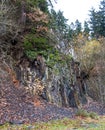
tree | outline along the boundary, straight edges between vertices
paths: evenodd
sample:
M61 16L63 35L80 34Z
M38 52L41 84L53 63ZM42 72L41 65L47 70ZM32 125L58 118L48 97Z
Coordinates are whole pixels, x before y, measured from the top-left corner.
M15 17L13 21L13 17L16 11L16 9L12 2L10 0L6 0L5 2L5 0L1 0L0 3L0 35L4 35L9 32L13 33L12 29L13 31L13 27L15 31L16 27L16 24L15 21L16 23L15 19Z
M53 6L53 2L57 3L57 0L48 0L48 4L49 3L52 8Z
M67 33L68 31L67 36L68 41L72 41L74 37L74 31L71 27L70 25L68 28L68 29Z
M56 11L52 9L51 12L51 21L50 26L52 30L53 28L53 30L59 38L64 38L67 33L68 27L67 22L68 20L64 17L63 12L59 10L57 13Z
M76 20L75 23L75 34L76 36L80 34L82 31L82 27L80 22L78 21L80 20Z
M99 8L101 12L103 15L104 17L105 15L105 0L101 1Z
M96 10L92 8L90 11L90 22L89 22L91 26L89 27L91 27L91 31L92 37L96 37L97 38L101 36L105 36L105 0L103 0L102 2L101 0L99 11L94 11Z
M100 26L101 30L100 28L100 34L101 36L105 36L105 0L104 0L102 1L101 2L99 10L100 9L99 11L100 15Z
M38 7L42 10L40 11L47 12L48 12L48 4L46 0L39 0L38 5Z
M85 37L87 37L88 40L90 29L88 23L89 22L84 21L84 28L83 33Z
M61 12L60 9L57 13L56 22L57 27L60 33L64 33L66 29L67 25L67 21L69 21L63 16L63 12Z

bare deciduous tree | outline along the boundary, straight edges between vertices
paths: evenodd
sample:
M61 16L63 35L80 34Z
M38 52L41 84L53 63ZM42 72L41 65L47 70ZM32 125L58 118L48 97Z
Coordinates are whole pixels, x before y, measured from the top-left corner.
M17 25L15 20L14 15L16 11L16 8L13 4L11 0L1 0L0 3L0 35L2 36L8 33L8 32L13 33L16 29L17 31Z

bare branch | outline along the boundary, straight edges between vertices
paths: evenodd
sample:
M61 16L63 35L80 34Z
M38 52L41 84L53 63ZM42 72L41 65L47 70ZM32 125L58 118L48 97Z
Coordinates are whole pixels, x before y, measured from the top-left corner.
M3 35L10 31L12 31L13 27L16 28L17 28L15 21L13 18L13 14L14 15L16 11L16 7L12 4L11 0L1 0L0 3L0 35Z

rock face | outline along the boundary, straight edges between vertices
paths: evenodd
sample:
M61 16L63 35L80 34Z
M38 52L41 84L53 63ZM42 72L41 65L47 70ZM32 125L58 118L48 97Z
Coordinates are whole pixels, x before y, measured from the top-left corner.
M39 95L44 99L58 106L62 106L69 107L69 106L74 107L79 107L81 104L86 103L86 90L85 77L80 71L79 63L74 61L73 59L64 65L62 67L62 65L58 63L52 68L48 68L50 67L46 66L43 56L39 55L35 60L31 61L29 61L26 57L22 57L20 61L16 67L15 68L16 70L17 80L19 80L20 84L25 86L32 94Z
M0 71L1 75L4 75L0 78L2 79L0 84L3 84L4 76L6 76L5 80L11 80L15 87L17 87L20 85L25 87L27 91L30 91L30 93L35 95L39 95L44 99L47 101L52 103L58 106L73 107L79 107L81 104L86 103L86 88L87 88L85 80L86 80L86 76L84 72L81 72L79 62L76 62L72 59L66 63L64 64L57 63L51 68L47 66L45 60L42 55L38 55L37 58L32 61L31 61L22 53L22 49L18 49L16 46L17 50L12 46L7 47L9 48L4 47L6 48L5 53L2 47L1 48L1 56L0 58L1 62L0 66L1 70Z

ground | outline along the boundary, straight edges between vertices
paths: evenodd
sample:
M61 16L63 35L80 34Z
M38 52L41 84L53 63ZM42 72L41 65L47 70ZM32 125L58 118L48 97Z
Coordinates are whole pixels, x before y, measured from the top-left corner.
M76 108L71 108L59 107L53 104L47 102L43 100L39 97L37 96L33 96L22 87L15 87L8 84L4 86L1 86L0 95L0 125L2 125L6 123L15 124L23 124L27 123L31 124L37 122L47 122L52 120L56 120L66 118L74 119L76 114L77 110ZM99 115L104 115L105 113L105 107L98 103L93 101L94 100L89 99L88 104L86 104L81 108L87 110L88 112L92 111L97 113Z

